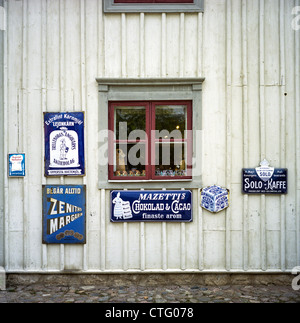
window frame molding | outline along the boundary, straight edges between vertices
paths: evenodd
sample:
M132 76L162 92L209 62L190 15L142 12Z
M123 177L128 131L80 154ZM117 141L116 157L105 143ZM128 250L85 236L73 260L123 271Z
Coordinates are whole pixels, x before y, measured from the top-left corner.
M192 101L192 120L193 138L192 142L193 148L193 159L197 151L201 150L201 155L197 163L200 163L197 168L197 174L193 166L192 179L173 179L131 181L129 180L109 180L108 167L108 156L105 157L99 153L98 160L98 189L117 189L125 186L129 189L154 189L164 187L168 189L172 189L182 187L189 189L202 187L202 171L201 160L203 155L202 150L202 143L200 138L196 138L196 130L201 135L202 127L202 84L205 78L106 78L97 78L99 99L99 130L99 136L102 136L109 128L109 101ZM103 152L104 144L108 149L108 140L101 141L99 137L99 151Z
M204 12L204 0L194 0L194 3L187 3L183 4L173 3L162 3L158 4L158 3L151 4L143 3L145 4L139 3L129 3L125 4L117 3L119 4L114 3L114 0L103 0L103 9L105 13L123 13L127 12L136 13L152 13L185 12Z

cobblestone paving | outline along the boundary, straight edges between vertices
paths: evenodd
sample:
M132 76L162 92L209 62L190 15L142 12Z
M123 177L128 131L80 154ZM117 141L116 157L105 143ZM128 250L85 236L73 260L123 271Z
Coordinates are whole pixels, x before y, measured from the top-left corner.
M0 303L300 303L300 291L294 291L291 286L222 286L218 287L204 286L174 286L152 287L135 286L125 287L79 286L70 287L33 285L25 286L8 286L6 291L0 291Z

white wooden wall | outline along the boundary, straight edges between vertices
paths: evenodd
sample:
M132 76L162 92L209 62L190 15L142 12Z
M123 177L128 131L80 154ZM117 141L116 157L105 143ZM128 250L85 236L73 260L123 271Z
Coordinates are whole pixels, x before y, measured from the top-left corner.
M4 33L4 103L4 145L4 174L7 173L7 152L26 152L27 176L23 179L9 179L4 175L4 212L0 212L4 229L4 240L0 261L8 272L77 270L93 272L186 271L190 272L213 271L287 271L300 264L300 32L292 29L293 8L300 5L300 0L205 0L205 13L183 14L102 14L102 0L3 0L7 16L7 28ZM213 215L199 208L199 190L194 190L194 221L189 224L143 223L113 224L109 221L109 191L97 189L97 141L99 110L96 77L206 77L203 87L203 143L203 186L218 184L231 189L231 208L217 215ZM86 110L86 153L87 175L83 178L44 178L43 111L77 111ZM57 245L42 245L42 184L87 184L87 244L83 246ZM276 167L286 167L289 171L289 194L285 196L250 196L241 194L241 168L256 167L265 157Z

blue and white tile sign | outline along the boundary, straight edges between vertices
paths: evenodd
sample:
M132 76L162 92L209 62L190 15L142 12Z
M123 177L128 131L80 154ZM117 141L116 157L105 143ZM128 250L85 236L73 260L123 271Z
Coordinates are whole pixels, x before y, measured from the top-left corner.
M192 192L184 190L176 191L126 191L111 191L111 221L116 222L192 222Z
M201 207L212 213L217 213L222 211L229 207L229 190L216 185L208 187L202 189L201 192Z
M242 176L243 185L242 190L244 194L288 194L288 170L283 168L278 168L270 167L269 162L265 160L261 162L260 167L252 169L243 169Z
M24 177L25 175L25 154L23 153L16 153L12 154L9 154L8 156L8 160L9 168L8 166L9 173L9 177Z
M84 112L66 112L64 113L44 113L45 150L45 176L81 176L85 175L84 137Z
M84 244L86 241L86 186L82 185L43 185L43 243L48 244Z

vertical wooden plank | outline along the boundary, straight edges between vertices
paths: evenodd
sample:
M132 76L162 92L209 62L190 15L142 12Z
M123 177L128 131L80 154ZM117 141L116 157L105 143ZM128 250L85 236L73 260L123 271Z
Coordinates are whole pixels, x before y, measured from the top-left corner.
M4 1L2 0L0 2L0 47L0 127L2 130L0 134L0 155L3 158L0 158L0 206L0 251L0 266L3 267L5 262L4 255L5 255L4 250L5 243L4 240L5 233L4 222L4 203L5 205L4 198L5 193L4 190L4 175L5 177L4 166L5 160L3 156L5 156L4 149L4 88L4 30L6 30L6 14L4 6Z
M194 188L192 191L192 209L193 221L182 226L182 234L184 235L182 243L182 247L181 250L185 252L182 256L182 266L183 270L187 270L191 269L195 270L199 270L199 240L201 236L198 231L200 218L199 217L199 213L200 203L198 198L198 194L199 190Z
M198 55L198 47L199 35L197 34L198 28L198 14L185 14L184 29L183 28L184 34L184 74L182 74L186 77L196 77L198 68L198 59L201 59L201 55Z
M166 72L167 76L179 77L179 48L180 44L179 42L180 22L179 24L180 18L180 14L168 14L166 21Z
M248 146L249 155L248 156L248 165L244 166L257 167L261 161L260 118L260 86L259 82L260 74L260 59L259 55L260 51L260 43L259 39L260 35L259 30L259 23L260 19L259 8L260 4L259 1L247 1L247 35L248 47L247 51L248 63L248 107L249 111L248 116L249 141ZM259 269L261 266L260 252L261 248L260 224L261 226L261 196L248 196L249 214L249 246L248 259L249 269Z
M166 19L166 14L162 12L162 16L161 33L162 34L161 41L161 77L166 77L167 73L166 71L167 69L167 58L166 51L167 43L166 45L167 39L167 35L166 37L167 32Z
M22 124L21 128L24 135L25 131L26 133L25 137L23 134L22 146L21 150L27 152L27 136L28 126L27 122L28 104L28 41L28 0L23 0L23 26L22 43L23 47L22 78L22 86L23 90L22 103ZM27 160L27 177L24 178L23 185L23 248L23 267L26 271L29 261L28 232L29 223L28 216L28 171L30 165Z
M5 139L3 142L3 148L4 156L3 154L4 186L4 264L5 270L9 269L9 208L9 196L8 192L9 188L8 179L6 175L8 170L7 162L8 146L8 142L7 138L8 134L8 40L9 22L9 18L7 14L6 31L3 36L3 98L3 138ZM7 0L4 0L4 6L5 12L8 13L8 4Z
M286 76L285 63L286 63L285 54L285 0L280 0L279 6L280 20L280 25L279 27L280 31L279 35L280 57L280 66L281 90L279 94L280 106L280 151L280 167L286 167L286 160L285 156L286 148L286 118L285 95ZM281 242L280 240L281 262L281 269L283 272L286 268L286 216L285 212L286 208L286 197L282 194L280 204L280 234Z
M98 152L98 136L94 136L99 132L98 119L98 115L99 105L97 93L98 89L95 79L99 74L95 66L100 65L100 70L102 70L102 63L98 65L98 60L102 60L102 56L99 57L98 38L103 38L103 35L99 36L98 29L95 33L95 26L102 24L102 16L98 14L98 9L101 4L98 0L85 1L85 33L83 34L85 46L85 71L86 95L85 103L83 102L83 108L85 112L85 123L86 168L86 175L83 181L87 186L87 243L85 247L86 269L101 269L101 250L102 246L101 239L101 220L102 218L101 191L97 189L98 178L94 175L98 173L98 165L93 158L88 158L88 156L97 156ZM101 42L100 46L104 46Z
M184 49L185 39L185 15L184 13L180 13L180 18L179 37L179 76L182 77L184 76L185 62L185 53Z
M105 74L105 54L104 43L105 45L104 37L105 33L104 24L104 18L102 4L103 6L103 1L99 0L97 0L97 18L98 16L97 23L97 46L98 44L97 53L97 73L98 77L103 77Z
M226 7L226 46L227 50L226 55L227 59L226 64L227 64L226 87L227 85L226 92L226 117L227 115L226 124L226 129L227 133L226 144L227 157L226 162L226 187L231 191L231 181L232 183L231 174L232 162L231 158L232 154L232 136L231 138L232 130L232 114L231 110L232 104L232 63L231 65L232 57L232 28L231 24L232 18L232 2L227 0ZM231 267L231 248L230 244L231 236L231 220L230 222L231 214L231 210L226 210L226 248L225 246L226 253L226 268L228 271Z
M140 48L139 52L140 58L140 77L144 77L145 75L145 17L144 13L140 13Z
M125 263L127 263L127 254L124 255L124 237L123 239L125 229L123 223L110 223L110 190L105 190L105 239L106 255L105 253L106 267L104 268L111 270L122 270Z
M169 257L167 246L168 248L167 237L168 239L167 232L167 226L166 222L164 222L161 224L161 228L162 236L161 234L162 246L162 254L161 252L162 257L161 261L162 265L162 269L165 270L168 268L168 255ZM166 190L166 188L162 188L162 190Z
M197 39L197 47L198 45L197 52L197 75L198 77L202 77L203 75L203 54L202 56L203 50L203 13L198 13L198 20Z
M160 77L161 73L161 14L152 14L150 15L145 15L145 53L144 51L145 57L145 77ZM152 36L155 35L155 37Z
M139 234L140 238L139 244L140 242L140 268L143 272L145 269L145 224L146 223L142 222L140 224L140 230ZM141 189L142 191L145 189Z
M122 44L121 39L121 16L117 14L111 15L104 15L105 31L105 42L104 47L105 51L104 56L105 54L105 76L110 77L118 77L122 75L122 68L121 49L122 51L121 44Z
M300 210L300 152L300 89L300 39L299 35L300 31L299 30L295 32L295 88L296 92L295 97L295 103L296 125L296 154L297 152L296 158L296 162L297 176L296 183L297 181L296 204L296 214L299 216L296 216L296 225L297 247L297 266L300 262L300 216L299 218ZM300 1L296 0L295 3L296 6L300 6Z
M65 66L65 0L61 1L59 1L59 26L60 26L59 30L60 40L59 45L60 51L59 49L60 67L59 76L60 84L59 82L60 98L60 111L66 111L66 104L65 83L66 85L65 78L66 73ZM65 266L65 248L63 244L60 244L59 247L60 248L59 253L59 268L60 270L64 270ZM64 184L64 179L62 176L60 179L60 184Z
M266 144L265 121L265 93L264 89L265 83L265 76L264 72L265 66L265 45L264 47L265 39L265 33L264 12L265 10L264 1L259 1L259 17L260 15L259 24L259 43L260 49L259 53L260 61L260 133L261 161L266 157ZM265 195L261 195L261 220L260 224L261 240L261 250L260 254L261 258L261 269L266 271L266 214L266 210Z
M100 210L100 261L100 268L102 271L106 269L106 230L105 221L106 217L105 198L105 190L101 188L100 202L101 200L100 205L101 209Z
M122 77L126 77L127 75L127 42L126 21L126 17L125 13L122 13L121 16L121 75Z
M138 77L140 73L140 16L137 14L131 14L126 16L126 71L128 77Z
M280 40L279 1L266 0L265 3L265 64L265 91L266 141L266 157L274 167L280 167L280 107L280 84L281 80L280 71ZM280 267L280 245L279 241L280 221L280 196L266 196L266 210L267 250L267 268L271 269ZM268 55L271 51L272 55Z
M186 268L186 253L187 255L186 246L186 225L185 223L181 223L180 234L181 239L180 250L181 257L180 258L180 266L181 270L185 270ZM181 190L184 190L184 188L181 188Z
M42 98L42 112L47 112L47 8L47 0L43 0L42 3L41 16L42 14L41 21L41 53L42 57L41 76ZM46 185L46 179L44 175L44 158L45 153L44 148L44 130L43 113L42 115L41 129L42 139L42 143L41 150L42 154L41 163L41 179L42 185ZM43 244L42 247L42 257L41 262L42 260L41 266L42 270L47 270L48 263L47 258L47 245Z
M6 100L5 105L5 124L4 133L6 137L5 149L7 153L12 152L19 152L21 148L19 129L20 125L20 113L22 105L22 92L18 89L22 89L22 77L23 39L22 35L23 27L23 3L19 2L7 2L5 7L7 15L7 27L5 35L6 52L5 85ZM9 178L6 183L6 214L7 218L5 226L7 227L7 237L6 241L7 247L6 267L9 269L23 270L24 266L24 238L23 205L22 201L23 197L23 181L20 179L13 179ZM14 21L13 17L14 13L19 19ZM12 199L11 196L19 196L19 199ZM7 164L7 154L5 157L5 164Z
M199 204L198 211L198 267L200 271L204 270L204 239L203 220L203 214L202 209L200 206L201 197L200 188L198 191L198 206Z
M203 186L207 186L215 184L225 186L226 176L226 75L226 3L222 1L212 2L206 2L206 11L204 16L203 62L206 80L203 85L203 149L204 153L203 160ZM225 218L225 211L221 214L215 215L203 210L204 246L204 265L206 269L216 269L225 268L225 227L226 223ZM209 246L214 245L214 249L212 253Z
M122 245L123 259L122 268L124 271L128 270L128 223L124 222L122 225L123 229ZM128 189L124 189L125 191Z
M242 84L243 108L243 156L244 166L249 167L249 150L248 146L249 144L248 121L248 113L249 109L248 102L248 86L247 51L247 1L242 1L242 10L241 14L242 16L241 23L242 35L241 39L242 67L242 75L241 80ZM249 266L249 254L248 256L249 244L249 199L246 194L244 197L244 269L247 270Z

